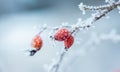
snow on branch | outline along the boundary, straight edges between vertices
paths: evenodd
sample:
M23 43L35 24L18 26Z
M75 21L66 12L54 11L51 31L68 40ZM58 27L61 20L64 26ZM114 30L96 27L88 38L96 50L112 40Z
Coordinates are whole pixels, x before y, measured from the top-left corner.
M66 53L68 51L65 50L61 52L59 57L58 60L54 61L53 62L51 66L49 68L48 72L58 72L60 66Z
M79 7L82 12L83 10L83 14L86 12L84 11L91 10L93 11L94 10L97 12L94 14L92 14L92 16L86 20L81 23L81 22L76 23L80 26L76 26L74 30L80 29L81 28L86 29L84 28L89 28L93 23L105 16L107 16L105 15L111 11L116 8L120 8L120 1L117 2L112 2L112 4L110 4L99 6L91 6L83 5L83 3L80 3Z
M103 10L111 8L115 6L120 6L120 3L118 2L113 2L115 1L111 2L109 3L111 4L97 6L91 6L83 5L83 3L79 3L81 4L79 6L80 10L84 11L83 10L85 11L92 10L92 11L97 10Z

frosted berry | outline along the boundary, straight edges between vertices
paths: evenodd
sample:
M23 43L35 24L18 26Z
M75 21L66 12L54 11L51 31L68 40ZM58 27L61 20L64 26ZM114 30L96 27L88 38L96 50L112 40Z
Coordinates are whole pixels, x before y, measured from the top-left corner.
M41 49L43 42L40 36L38 35L37 35L33 38L32 43L32 47L35 49L28 51L30 52L30 56L33 56L35 53Z
M38 50L40 50L42 46L43 42L40 36L38 35L37 35L33 38L32 43L32 47Z
M71 47L73 45L74 41L74 37L71 35L68 39L64 41L65 49L67 49Z
M54 36L55 40L59 41L63 41L69 38L71 35L70 31L67 30L69 29L63 28L61 29L60 29L56 32Z

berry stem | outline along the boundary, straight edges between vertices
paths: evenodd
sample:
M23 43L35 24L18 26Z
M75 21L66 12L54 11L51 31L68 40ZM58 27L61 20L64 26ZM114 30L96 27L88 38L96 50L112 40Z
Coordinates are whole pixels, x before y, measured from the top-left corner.
M63 52L61 52L57 61L57 62L52 64L51 67L48 72L58 72L64 58L67 51L65 48L64 50L61 51Z
M47 28L48 27L43 27L39 32L38 34L40 34L46 30Z

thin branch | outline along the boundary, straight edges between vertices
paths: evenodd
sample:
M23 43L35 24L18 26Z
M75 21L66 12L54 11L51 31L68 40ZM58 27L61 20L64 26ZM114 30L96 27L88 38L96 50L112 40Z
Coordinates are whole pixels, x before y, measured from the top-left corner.
M53 63L52 64L48 72L58 72L59 69L65 55L67 51L68 50L64 50L63 52L62 50L62 54L61 52L57 62Z

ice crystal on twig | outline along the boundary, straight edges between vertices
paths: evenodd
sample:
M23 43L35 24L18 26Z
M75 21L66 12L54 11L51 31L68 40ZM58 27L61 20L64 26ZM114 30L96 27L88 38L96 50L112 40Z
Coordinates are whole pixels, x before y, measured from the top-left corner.
M85 9L83 8L87 5L83 5L83 3L81 3L80 2L79 7L83 14L85 14Z

